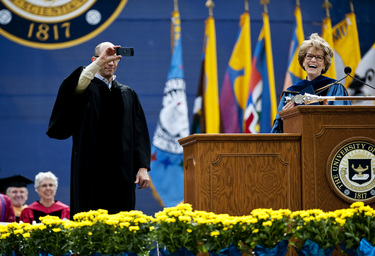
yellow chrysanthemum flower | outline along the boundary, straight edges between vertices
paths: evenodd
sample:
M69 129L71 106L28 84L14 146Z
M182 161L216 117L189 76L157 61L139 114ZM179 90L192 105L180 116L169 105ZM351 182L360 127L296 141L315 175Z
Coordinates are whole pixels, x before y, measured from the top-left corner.
M339 223L340 226L344 226L344 225L346 221L346 219L338 218L339 217L335 218L336 223Z
M364 206L364 203L362 202L355 202L351 204L350 208L359 208Z
M5 239L10 236L10 233L5 233L1 235L0 239Z
M261 224L264 226L272 226L272 221L266 221Z
M188 223L191 221L191 217L187 216L179 216L178 219L183 222Z
M172 223L176 222L176 219L172 218L168 218L164 221L168 223Z
M29 238L30 237L30 233L26 233L22 234L24 238Z
M112 226L117 226L115 225L119 224L119 221L115 219L108 219L110 220L106 220L105 223Z
M219 233L221 232L216 231L212 231L210 234L211 237L216 237L221 234Z
M121 228L128 227L131 225L130 222L124 222L119 224Z
M130 226L129 229L129 231L135 232L139 230L140 230L139 226Z
M16 234L20 234L24 233L24 230L22 229L18 229L13 231L15 235Z

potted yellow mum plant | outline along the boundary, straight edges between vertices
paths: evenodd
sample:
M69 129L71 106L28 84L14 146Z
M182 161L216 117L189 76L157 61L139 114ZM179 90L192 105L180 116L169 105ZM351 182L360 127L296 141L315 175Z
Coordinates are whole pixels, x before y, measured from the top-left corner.
M94 254L111 255L124 253L138 255L147 255L152 246L153 240L152 233L154 221L152 217L146 215L139 211L121 212L117 214L108 214L106 210L99 210L79 213L74 216L74 221L66 222L65 227L69 232L69 246L73 255L90 255Z

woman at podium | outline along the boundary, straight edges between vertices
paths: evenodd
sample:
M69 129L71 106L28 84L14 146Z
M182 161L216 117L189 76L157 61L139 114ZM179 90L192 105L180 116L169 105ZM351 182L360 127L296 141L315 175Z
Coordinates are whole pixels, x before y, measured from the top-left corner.
M348 96L348 92L344 86L336 80L322 75L327 72L327 71L331 65L334 54L332 49L328 43L316 33L312 33L308 40L303 41L298 52L298 60L301 67L306 73L306 78L291 86L282 92L280 102L278 108L278 112L294 107L297 104L293 101L286 102L286 97L292 97L298 94L303 94L307 93L322 96ZM283 133L283 122L279 114L277 114L272 128L271 133ZM329 101L327 105L351 105L351 101ZM323 104L322 102L312 103L315 104Z

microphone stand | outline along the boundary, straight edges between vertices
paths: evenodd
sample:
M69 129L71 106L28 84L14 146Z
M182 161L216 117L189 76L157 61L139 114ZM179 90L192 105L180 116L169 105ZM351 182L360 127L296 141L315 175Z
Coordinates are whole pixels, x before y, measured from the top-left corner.
M307 93L303 95L299 94L292 97L285 97L287 103L291 101L295 102L297 104L301 104L303 103L307 105L318 102L325 101L329 101L350 100L371 101L375 101L375 96L320 96Z

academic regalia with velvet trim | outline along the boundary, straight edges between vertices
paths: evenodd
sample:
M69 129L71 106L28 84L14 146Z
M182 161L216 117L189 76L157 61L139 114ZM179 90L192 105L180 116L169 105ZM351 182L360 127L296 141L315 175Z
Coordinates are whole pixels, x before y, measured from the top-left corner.
M300 80L297 84L293 85L286 90L282 92L282 97L281 97L277 112L278 112L276 117L274 121L273 127L271 133L283 133L283 122L279 114L279 113L285 105L286 103L285 97L291 97L298 94L303 94L307 93L322 96L348 96L347 91L343 85L339 83L330 85L336 81L335 79L329 78L321 75L311 81L305 80ZM327 104L330 105L351 105L351 101L328 101ZM323 104L322 102L319 102L308 105L319 105Z
M12 203L11 199L8 196L1 193L0 194L0 222L15 222L16 220Z
M63 139L73 136L73 145L71 165L71 197L70 204L72 215L79 212L100 209L107 209L111 214L135 209L135 179L139 168L146 168L150 171L151 145L145 115L137 95L134 90L113 80L111 91L107 84L95 77L83 93L77 96L74 91L83 68L80 67L64 80L60 87L52 113L47 134L50 138Z
M47 215L60 217L58 218L62 219L69 219L70 217L70 207L67 205L58 201L55 201L55 203L49 207L47 208L41 204L37 201L29 205L29 206L22 210L20 218L20 221L32 224L35 219L35 222L40 223L39 217L45 216Z

